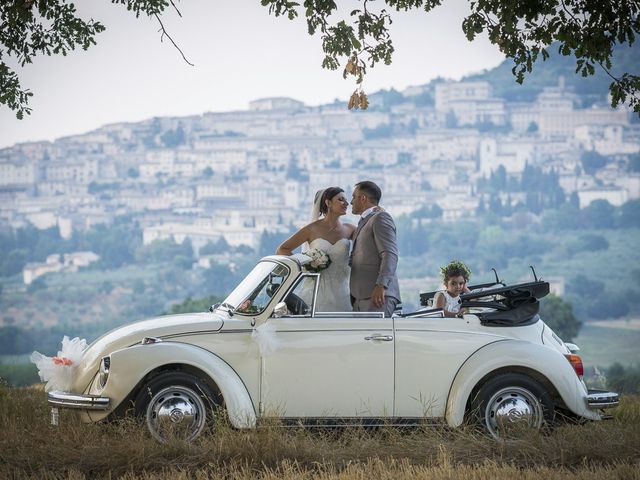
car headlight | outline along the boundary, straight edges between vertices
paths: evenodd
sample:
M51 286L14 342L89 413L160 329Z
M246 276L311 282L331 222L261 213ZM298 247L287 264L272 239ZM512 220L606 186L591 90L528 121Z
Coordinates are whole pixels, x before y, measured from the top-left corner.
M106 356L101 358L98 377L98 383L102 389L106 384L108 379L110 366L110 356Z

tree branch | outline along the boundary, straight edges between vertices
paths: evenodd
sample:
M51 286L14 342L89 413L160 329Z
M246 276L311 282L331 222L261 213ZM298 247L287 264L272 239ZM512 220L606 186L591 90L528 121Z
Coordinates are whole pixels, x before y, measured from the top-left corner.
M160 26L161 36L161 43L165 35L179 52L186 63L191 66L195 65L189 61L179 46L175 42L166 30L158 14L154 14L154 15L158 22Z
M182 15L181 13L175 4L173 0L170 0L170 2L172 6L180 17L182 17Z
M630 97L629 102L632 104L640 105L640 96L638 95L638 91L631 88L624 82L619 78L615 76L605 67L601 61L596 61L607 75L612 79L614 83L618 85L620 89L626 93ZM635 102L632 102L631 99L635 99Z

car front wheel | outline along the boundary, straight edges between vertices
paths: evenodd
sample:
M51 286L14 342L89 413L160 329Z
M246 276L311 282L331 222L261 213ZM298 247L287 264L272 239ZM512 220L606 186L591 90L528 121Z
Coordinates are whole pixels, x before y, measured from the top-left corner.
M551 397L544 387L530 377L519 373L507 373L495 377L486 382L479 390L472 403L472 409L477 419L485 431L495 438L504 440L517 438L530 432L540 430L543 426L552 424L554 419L554 405Z
M147 428L154 438L163 443L170 439L178 439L188 441L194 440L204 429L208 419L212 417L217 405L215 401L216 396L208 385L201 379L191 374L180 372L168 372L159 375L148 382L137 395L135 402L135 414L145 417Z

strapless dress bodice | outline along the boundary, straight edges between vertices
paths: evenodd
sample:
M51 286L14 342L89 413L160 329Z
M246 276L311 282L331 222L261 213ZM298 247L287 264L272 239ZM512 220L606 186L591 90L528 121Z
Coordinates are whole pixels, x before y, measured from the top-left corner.
M350 240L346 238L341 239L333 243L323 238L317 238L309 243L311 249L318 249L324 251L331 258L331 263L328 268L320 272L320 276L317 301L316 306L316 311L332 311L336 312L345 311L350 311L351 307L349 291L349 283L350 269L349 264Z
M317 238L310 242L310 248L317 248L327 253L332 261L332 266L334 262L339 264L343 262L348 265L348 260L350 248L350 240L346 238L341 239L333 243L323 238Z

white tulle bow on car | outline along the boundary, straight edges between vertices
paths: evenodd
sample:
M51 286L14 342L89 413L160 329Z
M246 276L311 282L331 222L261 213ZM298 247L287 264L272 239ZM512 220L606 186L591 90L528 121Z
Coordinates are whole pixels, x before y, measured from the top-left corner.
M262 357L269 356L277 350L279 342L276 335L276 328L272 323L266 322L253 329L251 336L252 339L258 346Z
M36 351L33 352L30 359L36 366L41 380L47 382L45 386L46 391L56 390L69 391L73 384L73 377L77 366L81 359L83 354L87 347L87 341L78 337L71 339L67 336L64 336L62 342L62 349L58 352L57 356L51 357L46 356Z

